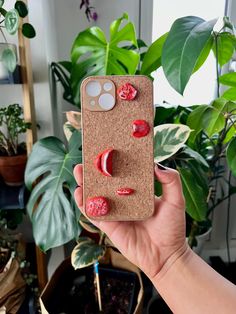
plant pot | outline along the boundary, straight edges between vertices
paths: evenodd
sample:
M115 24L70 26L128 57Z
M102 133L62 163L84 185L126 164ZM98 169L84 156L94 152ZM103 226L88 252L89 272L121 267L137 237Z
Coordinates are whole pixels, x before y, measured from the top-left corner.
M193 251L199 255L200 255L209 236L212 230L212 228L209 229L204 233L200 235L198 235L196 236L197 246L195 246L193 247Z
M6 67L2 61L2 55L5 49L11 49L14 53L17 60L17 50L16 45L7 43L0 43L0 82L3 83L13 83L14 81L13 73L9 72L9 71Z
M17 186L21 185L24 181L24 175L26 164L27 158L27 154L22 154L24 155L10 156L0 156L0 174L2 178L7 185L13 186Z
M94 278L93 267L91 266L76 270L75 271L71 265L70 259L65 259L56 270L43 292L40 299L42 314L56 314L61 313L74 314L75 312L79 314L94 314L99 313L98 304L95 298ZM121 313L134 314L142 313L142 298L143 292L141 278L138 268L136 268L137 273L128 268L127 270L114 268L115 265L100 265L99 267L101 292L103 311L104 314L109 313ZM135 266L128 262L133 270ZM122 254L114 252L120 256Z

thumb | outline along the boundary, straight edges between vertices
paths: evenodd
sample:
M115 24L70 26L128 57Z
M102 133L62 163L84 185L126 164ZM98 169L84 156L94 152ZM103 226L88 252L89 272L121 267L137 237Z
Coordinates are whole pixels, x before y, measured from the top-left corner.
M163 200L174 206L178 208L183 209L185 208L185 201L182 189L182 186L180 176L178 171L170 168L165 167L157 163L155 166L155 175L157 179L162 185L162 200Z

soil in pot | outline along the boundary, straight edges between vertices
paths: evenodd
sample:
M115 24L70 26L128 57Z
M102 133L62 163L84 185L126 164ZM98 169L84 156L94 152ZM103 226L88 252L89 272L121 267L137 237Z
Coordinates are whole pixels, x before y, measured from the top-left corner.
M21 185L24 181L24 173L26 165L27 157L26 153L25 155L7 156L0 156L0 174L6 184L12 186L17 186Z
M57 284L56 291L51 297L50 303L47 308L50 314L72 314L76 313L80 314L95 314L100 313L98 307L98 303L95 296L96 296L94 281L94 275L92 266L85 269L82 269L77 272L73 271L65 276L60 285ZM100 283L103 309L102 313L107 314L131 314L135 308L139 286L137 275L131 272L104 267L100 267Z

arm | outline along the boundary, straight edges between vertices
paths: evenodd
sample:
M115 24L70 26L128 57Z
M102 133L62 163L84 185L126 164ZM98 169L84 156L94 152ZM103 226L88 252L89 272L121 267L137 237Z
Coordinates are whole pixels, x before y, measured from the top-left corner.
M185 252L180 256L177 257L174 255L167 261L159 273L155 277L151 279L155 287L171 309L176 314L180 313L183 314L187 313L196 314L212 314L210 313L219 314L225 313L226 314L236 313L236 286L231 283L220 275L215 271L188 247Z

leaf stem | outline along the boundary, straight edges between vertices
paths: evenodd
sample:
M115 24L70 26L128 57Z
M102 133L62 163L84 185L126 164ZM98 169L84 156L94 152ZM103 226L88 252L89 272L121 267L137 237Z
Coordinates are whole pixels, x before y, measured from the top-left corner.
M214 31L215 44L216 50L214 51L216 51L215 55L216 59L216 68L217 84L217 96L219 99L220 95L220 87L219 76L220 76L218 63L219 59L218 48L218 36Z

